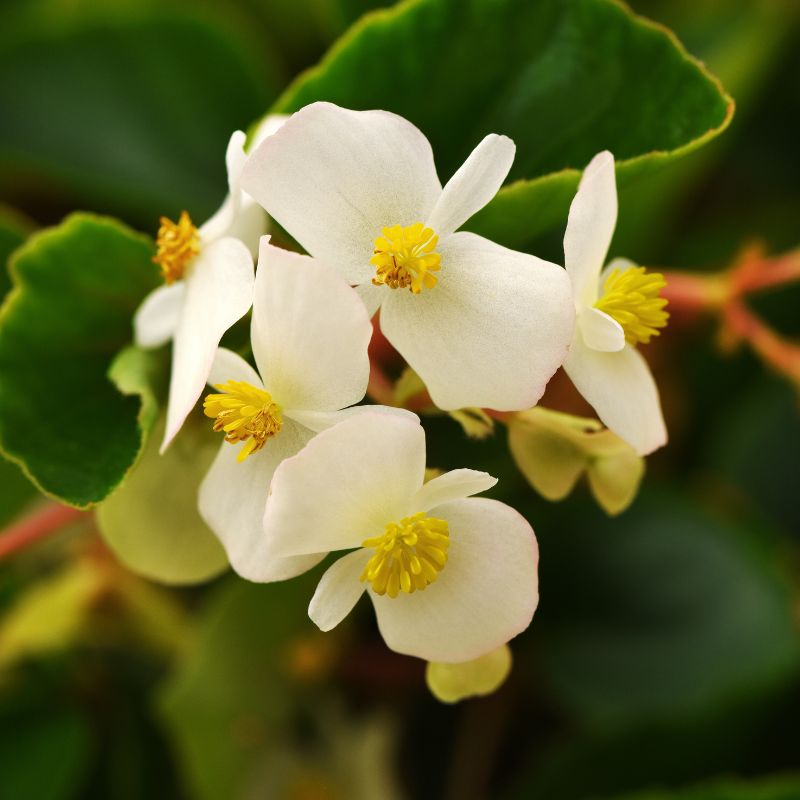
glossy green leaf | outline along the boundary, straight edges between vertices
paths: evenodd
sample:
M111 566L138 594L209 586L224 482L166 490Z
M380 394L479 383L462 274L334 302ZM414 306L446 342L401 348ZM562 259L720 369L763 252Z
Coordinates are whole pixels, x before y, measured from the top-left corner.
M23 208L42 204L67 209L79 207L115 214L148 228L155 228L160 214L172 216L186 208L198 221L208 217L223 199L226 190L224 155L230 133L249 124L277 94L278 82L265 51L231 15L172 10L140 3L137 12L96 3L73 4L34 2L13 36L0 34L0 105L4 110L0 124L0 183L7 187L5 194Z
M163 421L152 430L141 458L124 483L99 506L97 513L98 526L107 543L121 561L134 572L157 581L172 584L190 584L204 581L224 570L228 563L224 550L216 537L203 521L197 509L197 497L199 486L220 445L220 441L210 433L209 428L188 422L163 456L158 454L165 426Z
M7 456L20 463L41 490L75 506L84 507L103 499L121 481L140 450L145 422L139 419L141 403L137 396L126 396L116 389L106 374L114 354L131 339L131 317L144 296L157 284L157 272L152 264L153 242L115 221L81 214L72 216L57 227L35 235L13 255L12 270L16 283L0 313L0 445Z
M800 663L800 645L796 633L791 589L777 557L750 532L701 510L689 501L669 495L643 495L628 512L612 521L586 513L552 535L538 529L543 558L541 564L542 608L537 616L539 648L552 689L570 711L590 724L606 726L662 718L674 718L718 708L742 692L766 692L792 675Z
M716 136L729 122L733 106L719 85L667 30L635 16L616 0L540 0L532 4L508 0L410 0L394 8L368 15L339 41L319 66L299 78L276 103L275 110L292 111L319 99L354 108L384 108L409 118L430 138L442 177L450 177L484 135L494 132L510 135L518 146L510 184L467 227L511 246L522 246L546 230L563 223L581 170L596 152L608 148L620 159L619 178L625 183Z

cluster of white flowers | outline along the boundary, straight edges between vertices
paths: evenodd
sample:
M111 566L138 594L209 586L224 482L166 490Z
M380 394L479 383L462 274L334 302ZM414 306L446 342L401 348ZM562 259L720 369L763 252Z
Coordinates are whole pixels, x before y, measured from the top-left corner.
M310 569L333 551L348 551L324 572L308 612L323 631L338 625L365 591L373 602L382 636L392 650L439 662L461 662L481 657L528 627L538 602L537 543L529 523L506 504L474 496L497 482L486 473L460 468L425 482L425 434L416 415L401 409L362 404L370 373L368 346L377 309L383 334L423 380L435 405L446 410L476 407L508 412L532 408L561 365L604 423L643 455L664 444L666 435L654 380L634 345L648 341L666 322L661 277L622 260L603 267L618 215L612 154L601 153L588 165L570 211L564 245L566 269L458 229L496 195L511 168L516 146L507 136L487 135L443 188L438 178L429 141L412 123L385 111L353 111L317 102L288 117L268 117L246 156L244 133L234 133L227 154L230 195L213 219L197 229L185 213L176 224L162 218L157 257L167 283L146 299L135 320L137 343L150 348L174 340L165 447L171 442L209 383L203 409L225 440L198 494L201 514L224 545L233 569L250 581L284 580ZM251 344L257 371L242 357L219 346L222 335L252 307ZM310 254L302 255L273 246L265 234L269 214Z

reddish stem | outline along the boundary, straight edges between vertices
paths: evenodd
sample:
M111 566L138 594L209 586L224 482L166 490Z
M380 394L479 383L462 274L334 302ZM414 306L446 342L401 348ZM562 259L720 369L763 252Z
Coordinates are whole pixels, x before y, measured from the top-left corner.
M24 549L56 532L66 525L78 519L87 512L59 504L50 504L33 512L28 516L6 528L0 535L0 560Z
M727 325L727 333L733 338L734 343L742 340L747 341L764 362L793 381L796 385L800 386L800 346L781 337L749 310L741 300L735 299L726 306L724 319Z
M666 284L661 295L669 301L669 310L683 312L700 312L720 308L724 303L728 292L726 276L663 271Z

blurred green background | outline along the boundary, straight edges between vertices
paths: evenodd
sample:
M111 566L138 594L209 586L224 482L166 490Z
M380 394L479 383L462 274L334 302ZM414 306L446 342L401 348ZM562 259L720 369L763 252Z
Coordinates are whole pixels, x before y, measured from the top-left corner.
M798 387L765 367L746 347L722 353L714 321L676 321L653 354L672 441L650 459L642 492L628 512L610 520L581 486L560 505L538 498L515 469L502 430L486 442L469 441L449 418L426 419L431 466L477 466L501 477L499 495L532 520L541 548L541 604L530 630L512 643L515 662L510 680L492 697L452 706L440 705L425 689L423 663L385 650L365 602L342 628L323 637L305 615L319 571L283 585L254 586L228 574L196 588L171 589L137 577L115 562L84 518L57 536L0 562L0 797L7 800L113 799L398 798L577 800L584 798L759 800L800 798L800 603L800 495ZM223 149L232 130L247 127L366 10L392 4L366 0L2 0L0 32L0 252L4 260L31 232L77 209L115 215L137 229L154 234L159 214L176 215L185 207L200 221L216 209L224 189ZM612 251L664 268L709 271L729 265L748 244L779 254L800 245L800 44L797 0L632 0L634 10L668 26L719 77L738 105L735 120L722 137L620 195L620 226ZM759 293L752 306L779 334L800 336L800 286ZM0 523L7 524L38 500L16 466L0 462ZM562 227L537 239L537 254L558 261Z

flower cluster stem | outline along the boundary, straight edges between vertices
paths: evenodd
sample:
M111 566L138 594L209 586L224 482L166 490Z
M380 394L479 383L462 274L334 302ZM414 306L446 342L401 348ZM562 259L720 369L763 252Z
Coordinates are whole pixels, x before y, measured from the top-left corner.
M780 335L754 313L747 305L747 295L800 281L800 248L775 256L767 256L758 245L745 249L732 265L716 273L708 274L689 273L680 271L663 271L667 284L661 294L669 300L669 308L672 313L688 317L710 314L718 317L722 325L720 341L724 349L731 350L742 343L747 343L765 364L787 378L800 390L800 344Z

